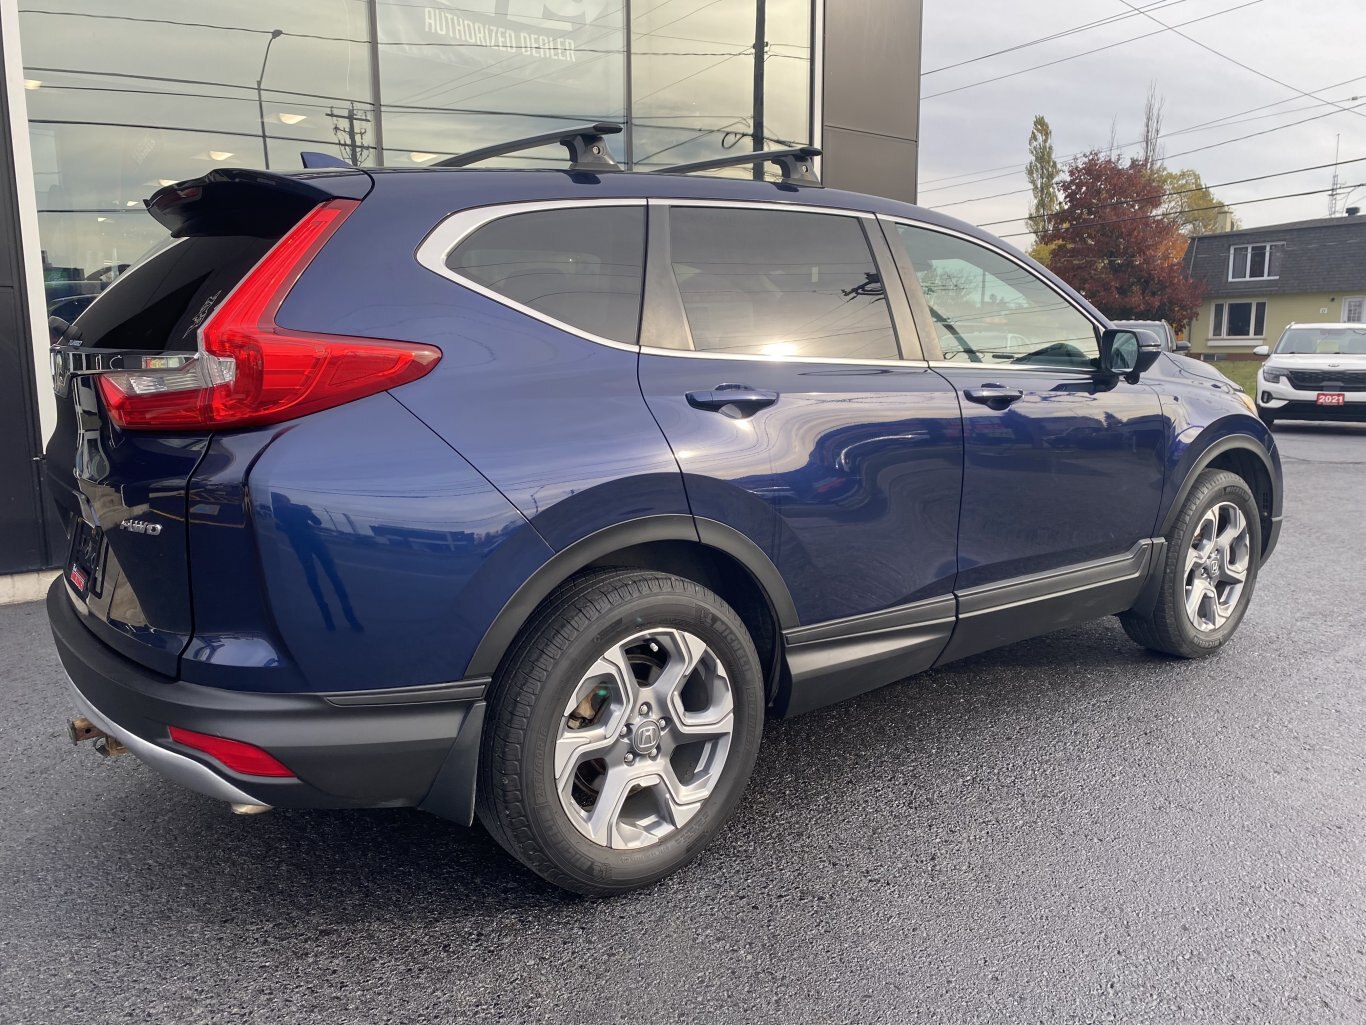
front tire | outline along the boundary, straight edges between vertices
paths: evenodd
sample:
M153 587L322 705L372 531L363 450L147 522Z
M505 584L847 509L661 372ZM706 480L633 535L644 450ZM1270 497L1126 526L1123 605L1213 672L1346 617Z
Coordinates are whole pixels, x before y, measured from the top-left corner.
M1214 653L1230 639L1244 616L1255 587L1262 548L1261 523L1256 501L1243 478L1226 471L1204 470L1197 479L1167 537L1160 589L1152 613L1145 615L1130 611L1118 617L1130 638L1149 649L1182 658L1200 658Z
M763 726L764 676L755 648L739 616L719 596L692 581L655 571L599 570L576 577L552 594L527 624L494 681L489 700L490 719L481 748L477 801L479 819L507 851L549 882L576 892L604 897L649 885L692 861L732 815L753 768Z

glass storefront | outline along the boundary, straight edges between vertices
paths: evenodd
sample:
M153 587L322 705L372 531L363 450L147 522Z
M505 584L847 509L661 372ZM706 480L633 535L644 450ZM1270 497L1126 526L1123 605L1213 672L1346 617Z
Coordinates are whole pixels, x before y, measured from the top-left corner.
M624 121L628 134L611 142L618 158L641 168L687 162L754 148L757 133L765 149L811 141L812 0L306 0L270 5L254 0L222 0L210 6L159 0L135 0L116 6L89 0L22 0L20 25L48 312L69 319L163 233L143 209L142 200L162 185L224 166L298 168L300 150L319 150L365 166L419 167L460 151L577 122ZM562 150L556 147L491 161L489 166L562 166Z

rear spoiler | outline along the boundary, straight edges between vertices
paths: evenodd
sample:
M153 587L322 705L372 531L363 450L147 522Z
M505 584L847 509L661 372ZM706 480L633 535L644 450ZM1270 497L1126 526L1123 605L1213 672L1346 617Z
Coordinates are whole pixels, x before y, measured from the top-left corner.
M363 199L374 185L373 178L361 169L282 173L245 169L216 169L201 177L165 186L143 202L151 216L170 231L173 237L243 234L271 237L283 234L313 208L332 198Z

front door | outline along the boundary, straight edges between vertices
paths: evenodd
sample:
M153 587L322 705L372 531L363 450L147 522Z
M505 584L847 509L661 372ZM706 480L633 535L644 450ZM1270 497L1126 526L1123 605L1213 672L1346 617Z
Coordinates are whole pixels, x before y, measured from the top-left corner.
M921 357L903 291L883 288L881 266L890 266L890 253L873 217L779 206L652 203L646 323L642 326L641 387L680 464L692 512L704 530L709 520L738 529L766 553L784 578L803 626L860 616L927 600L945 605L936 613L951 620L962 457L959 406L951 384L929 370Z
M941 351L931 365L960 395L964 417L965 471L959 538L957 590L962 594L1031 576L1031 589L1042 594L1051 584L1037 577L1057 572L1056 588L1065 589L1104 578L1109 570L1089 568L1070 578L1067 571L1113 561L1114 574L1128 573L1122 561L1132 554L1135 565L1144 561L1143 544L1153 531L1162 492L1167 429L1156 391L1144 384L1106 383L1096 375L1099 341L1097 322L1025 263L957 233L899 222L888 233L901 250L903 276Z

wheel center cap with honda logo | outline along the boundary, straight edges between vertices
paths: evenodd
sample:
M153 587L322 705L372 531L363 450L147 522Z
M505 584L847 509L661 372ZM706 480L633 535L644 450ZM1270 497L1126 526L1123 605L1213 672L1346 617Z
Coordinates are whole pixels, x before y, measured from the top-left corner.
M631 741L632 747L637 754L649 754L658 746L661 735L661 729L658 721L651 719L645 719L636 724L631 734Z

